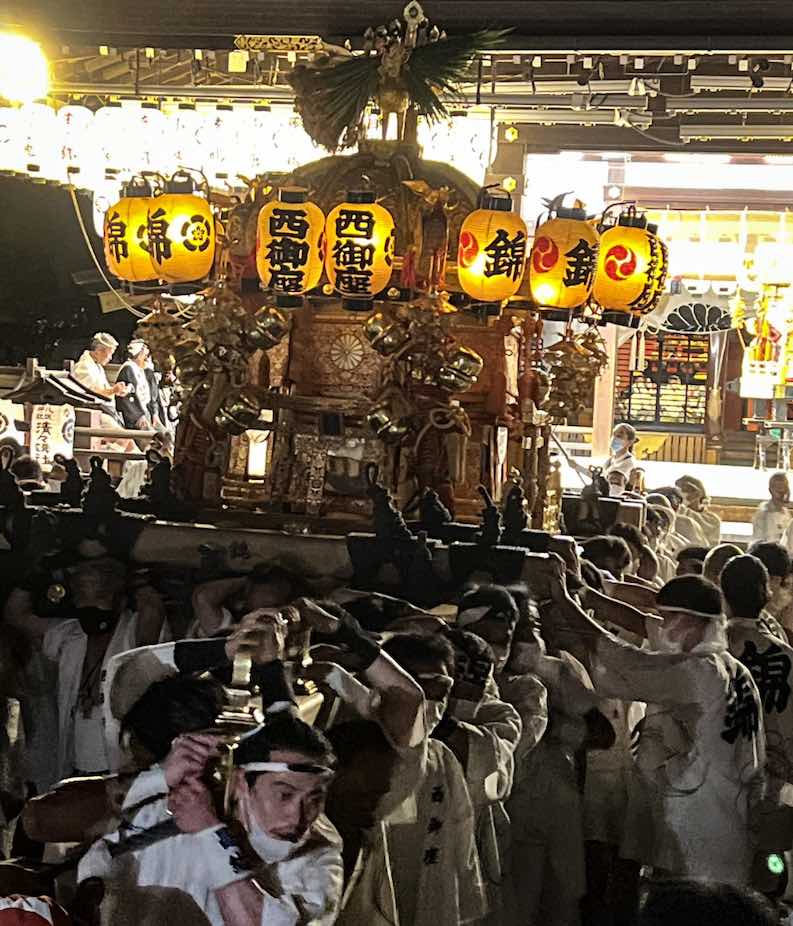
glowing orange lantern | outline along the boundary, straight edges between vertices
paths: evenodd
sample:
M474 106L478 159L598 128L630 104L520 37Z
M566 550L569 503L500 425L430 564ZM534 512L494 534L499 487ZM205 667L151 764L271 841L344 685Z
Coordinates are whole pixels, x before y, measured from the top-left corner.
M187 174L176 174L166 185L165 192L152 201L148 219L149 249L157 277L167 282L178 284L201 280L208 275L213 265L215 253L215 233L214 220L210 206L206 199L195 194L192 180Z
M513 213L511 196L503 189L495 188L481 191L477 209L466 217L460 230L458 254L458 276L461 287L473 299L479 302L500 303L514 295L520 286L524 274L527 243L527 228L521 217Z
M347 201L337 206L329 213L326 223L326 271L331 284L343 297L343 307L352 311L369 311L373 297L386 288L391 278L395 240L394 219L387 210L375 202L374 193L367 191L348 192Z
M593 292L594 298L603 311L601 317L605 321L623 325L634 325L640 316L651 310L662 292L666 274L665 246L647 223L646 217L637 215L635 207L630 207L619 216L617 223L602 232Z
M259 213L256 258L257 269L263 286L276 292L276 304L285 309L302 306L302 294L317 286L323 272L325 217L318 205L308 201L305 189L285 189L279 190L279 199L266 204Z
M105 214L103 236L105 256L108 267L114 275L127 282L141 282L154 280L157 276L149 253L148 232L149 209L152 202L150 185L144 180L129 183L122 191L122 198L108 209Z
M544 311L545 317L554 320L563 320L586 303L592 292L598 253L598 233L587 220L586 213L580 201L572 208L561 207L562 197L558 197L549 203L548 217L536 230L529 261L529 283L532 300Z

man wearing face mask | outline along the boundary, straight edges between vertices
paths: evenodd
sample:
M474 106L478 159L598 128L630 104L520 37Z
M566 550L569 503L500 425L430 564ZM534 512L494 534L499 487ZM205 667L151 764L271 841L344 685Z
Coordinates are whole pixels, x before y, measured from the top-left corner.
M635 429L632 425L623 422L618 424L614 427L610 446L611 454L603 465L603 474L612 486L610 475L615 472L620 472L622 476L620 492L611 491L612 495L620 494L624 491L631 473L637 466L637 461L633 452L635 446L638 441L638 437ZM589 469L571 459L570 463L573 467L584 475L589 475Z
M262 726L243 738L235 751L232 778L233 820L221 822L204 779L207 764L217 757L220 743L216 736L196 734L179 737L164 762L139 775L124 800L125 823L119 831L97 842L79 864L78 881L103 878L102 922L119 926L161 923L179 917L180 926L246 926L277 923L287 926L330 926L336 919L342 888L341 844L338 834L323 814L325 797L334 773L334 757L327 739L296 716L280 660L272 660L272 683L279 673L283 697L271 705Z
M770 597L762 612L760 620L766 630L781 640L786 642L793 633L793 563L787 549L780 543L767 541L754 543L748 548L747 552L761 561L768 571Z
M483 923L492 926L506 925L502 888L508 870L509 834L510 822L503 803L509 796L513 783L515 749L521 737L522 722L515 708L501 699L493 677L494 657L492 648L477 634L451 627L447 634L455 650L455 679L445 716L435 733L455 754L463 767L476 818L476 840L490 913Z
M754 855L749 813L760 797L765 759L765 743L760 696L750 672L728 652L720 589L698 576L679 577L666 584L658 594L656 610L664 617L660 630L648 627L653 653L618 640L585 614L567 593L562 563L558 562L547 619L564 622L588 650L597 691L603 696L647 702L648 708L637 757L638 774L649 804L641 829L624 848L625 857L653 865L658 873L748 884Z
M106 557L95 560L85 560L72 569L68 581L70 600L69 618L45 619L36 616L33 591L17 588L10 595L6 606L5 620L28 636L39 647L44 658L57 666L57 708L58 712L57 779L73 775L92 774L108 771L110 764L104 730L101 700L101 680L108 662L116 654L136 647L160 642L168 633L162 602L155 590L146 584L135 591L135 611L127 605L127 568L117 560ZM57 745L51 742L40 746L51 751Z
M444 722L455 679L455 658L453 646L440 634L429 636L410 634L394 634L384 645L384 650L416 680L425 694L427 733L437 733L422 746L422 774L412 797L403 809L403 821L387 822L388 857L398 861L393 870L397 909L400 922L414 926L453 926L479 920L486 912L486 901L475 837L476 820L463 769L451 749L440 739L453 733Z
M758 811L761 850L766 853L785 853L793 840L793 697L793 648L768 631L762 623L762 614L770 596L768 572L760 560L750 555L740 555L730 560L721 572L721 585L729 622L727 627L730 652L749 669L760 693L766 734L766 788L764 800Z

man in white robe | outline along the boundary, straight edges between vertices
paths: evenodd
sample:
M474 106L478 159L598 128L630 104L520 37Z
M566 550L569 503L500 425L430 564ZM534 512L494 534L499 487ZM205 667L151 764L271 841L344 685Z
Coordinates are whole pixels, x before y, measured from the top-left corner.
M566 592L563 565L559 560L557 580L552 583L553 601L545 607L548 619L565 621L588 649L598 691L610 697L649 703L638 752L638 769L649 800L650 814L643 822L644 846L632 846L640 855L624 855L654 866L657 872L749 884L754 848L750 827L750 813L762 791L765 745L760 696L749 671L728 652L720 591L701 577L686 576L673 579L657 595L657 610L664 618L663 626L652 634L651 645L663 651L649 652L618 640L586 615Z
M138 776L124 802L125 822L117 833L99 840L82 860L77 877L81 883L97 876L105 882L106 892L102 907L102 922L119 926L161 923L179 917L180 926L209 923L213 926L329 926L336 920L342 887L341 843L336 831L323 815L325 796L333 774L334 756L324 736L297 718L281 662L284 635L279 631L272 636L272 684L280 677L284 697L271 703L262 726L242 739L234 754L235 769L232 774L233 820L221 821L204 780L206 765L220 754L218 737L196 734L179 737L165 762Z

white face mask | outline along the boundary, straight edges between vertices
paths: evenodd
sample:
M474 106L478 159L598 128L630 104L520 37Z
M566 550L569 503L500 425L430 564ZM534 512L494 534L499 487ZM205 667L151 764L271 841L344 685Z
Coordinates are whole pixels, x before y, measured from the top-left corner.
M609 483L609 497L620 497L625 493L625 488L618 484Z
M441 700L426 700L424 706L425 726L427 737L431 734L440 722L446 711L448 703L448 697Z
M659 628L654 635L652 645L655 650L662 653L673 654L679 654L684 652L681 640L671 640L667 632L664 628Z
M621 452L625 448L626 444L625 440L621 438L615 437L611 440L611 449L614 454Z

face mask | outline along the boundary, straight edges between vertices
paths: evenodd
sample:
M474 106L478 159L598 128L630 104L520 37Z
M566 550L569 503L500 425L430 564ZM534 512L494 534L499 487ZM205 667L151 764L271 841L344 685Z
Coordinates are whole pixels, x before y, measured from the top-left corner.
M92 606L75 608L74 615L78 620L82 629L87 635L91 635L110 632L114 629L118 621L118 616L115 611L107 610Z
M609 483L609 497L620 497L624 494L625 490L621 485Z
M624 449L625 445L624 439L614 437L611 442L611 448L612 452L617 453Z
M655 639L653 643L653 648L658 652L670 654L679 654L684 652L681 640L671 640L667 631L661 628L655 633Z
M447 709L448 699L441 700L426 700L424 707L425 725L426 735L429 736L441 721Z

